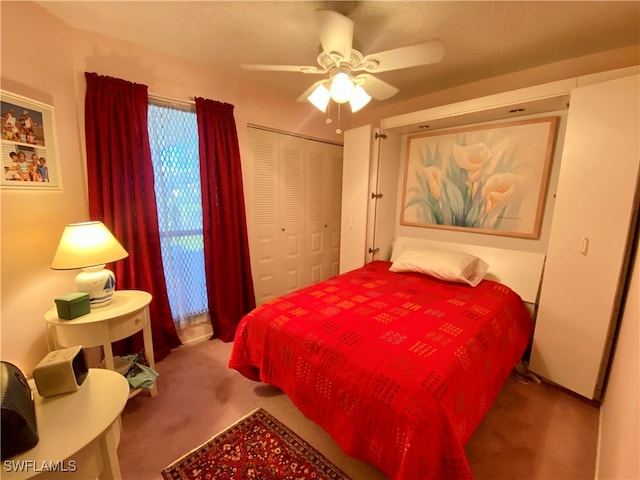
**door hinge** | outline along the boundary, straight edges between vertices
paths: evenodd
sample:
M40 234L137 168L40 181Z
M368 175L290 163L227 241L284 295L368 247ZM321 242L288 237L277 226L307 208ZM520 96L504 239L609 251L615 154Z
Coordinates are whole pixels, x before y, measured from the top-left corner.
M380 249L378 247L374 248L369 247L368 252L368 253L373 254L374 254L378 253Z
M383 195L382 193L378 193L372 192L371 194L371 198L374 199L378 199L383 197Z
M375 137L374 137L376 140L380 138L385 139L387 138L387 135L382 133L375 132Z

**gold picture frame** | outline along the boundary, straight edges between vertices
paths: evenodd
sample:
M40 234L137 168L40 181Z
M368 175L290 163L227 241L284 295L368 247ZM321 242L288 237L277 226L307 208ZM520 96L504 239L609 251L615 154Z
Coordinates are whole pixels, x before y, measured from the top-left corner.
M408 136L400 224L405 225L526 238L539 238L541 221L556 133L558 117L540 118L468 127Z
M0 141L2 154L1 165L0 188L7 189L62 190L62 183L58 155L54 107L50 105L4 90L0 90L0 110L1 122Z

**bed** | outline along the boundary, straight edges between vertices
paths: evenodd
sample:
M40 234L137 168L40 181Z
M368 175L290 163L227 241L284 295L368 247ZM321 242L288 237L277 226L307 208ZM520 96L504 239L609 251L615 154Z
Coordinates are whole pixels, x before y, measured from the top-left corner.
M248 378L273 385L281 389L305 415L325 429L347 454L370 463L395 480L460 479L473 477L463 449L528 345L533 329L531 314L526 305L536 300L544 256L531 253L399 238L394 249L395 261L375 261L355 270L276 298L260 306L243 318L238 327L229 365ZM390 272L391 265L402 265L403 254L416 248L439 252L442 248L486 259L489 266L475 286L412 271Z

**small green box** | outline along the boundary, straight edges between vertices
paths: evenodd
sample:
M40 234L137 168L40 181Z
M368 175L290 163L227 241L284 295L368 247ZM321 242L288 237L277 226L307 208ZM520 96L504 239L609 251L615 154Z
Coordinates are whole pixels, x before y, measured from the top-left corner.
M76 292L55 299L59 319L70 320L81 316L90 313L90 303L89 294L82 292Z

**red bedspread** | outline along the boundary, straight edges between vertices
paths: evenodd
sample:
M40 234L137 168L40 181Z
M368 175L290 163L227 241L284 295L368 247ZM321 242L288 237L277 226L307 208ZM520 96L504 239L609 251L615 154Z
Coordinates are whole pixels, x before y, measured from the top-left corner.
M356 270L269 301L248 314L239 325L229 365L249 378L277 386L285 392L302 412L325 429L347 454L371 463L395 480L459 479L472 477L463 447L485 414L526 347L532 331L531 317L520 297L504 285L484 279L476 288L441 281L420 274L388 272L389 262L376 261Z

